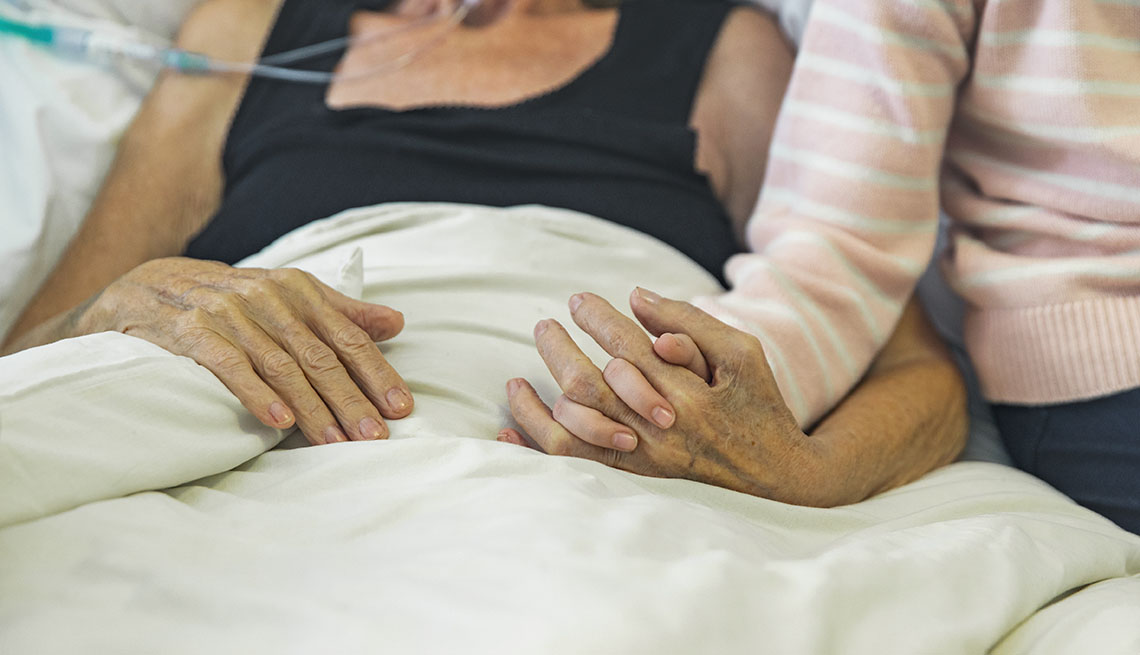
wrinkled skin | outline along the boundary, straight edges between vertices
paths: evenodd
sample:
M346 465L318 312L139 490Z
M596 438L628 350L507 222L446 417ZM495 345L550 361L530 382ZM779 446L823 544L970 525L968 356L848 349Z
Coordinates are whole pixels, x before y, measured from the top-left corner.
M760 342L753 336L730 327L689 304L665 299L640 289L631 296L631 307L644 328L667 341L657 346L645 331L596 295L580 294L570 301L573 321L615 358L602 372L588 359L555 320L541 321L535 330L537 347L563 392L553 409L547 407L526 380L513 379L508 384L511 412L526 435L510 428L500 433L500 440L536 448L546 453L587 458L628 471L649 476L686 478L787 502L814 504L812 482L822 463L816 444L800 430L776 385ZM632 448L621 448L615 433L632 433ZM667 414L653 414L655 409L667 409Z
M77 319L84 333L113 330L145 339L173 353L189 357L214 373L257 418L270 427L287 428L296 424L312 444L386 438L389 432L383 420L404 417L412 410L412 399L406 385L385 359L375 344L397 335L403 327L403 316L390 308L350 299L297 269L264 270L235 268L219 263L177 257L153 260L130 270L89 302Z

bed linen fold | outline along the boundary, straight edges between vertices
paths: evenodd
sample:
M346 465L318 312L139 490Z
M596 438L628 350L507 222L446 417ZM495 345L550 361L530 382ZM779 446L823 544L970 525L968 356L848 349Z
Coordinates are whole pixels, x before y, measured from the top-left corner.
M624 311L633 282L681 298L715 290L716 280L675 251L644 235L574 212L536 207L494 209L455 205L402 204L347 212L287 235L243 266L298 266L337 286L404 311L408 327L382 349L416 394L416 413L391 425L391 440L302 448L296 432L274 449L279 434L258 425L205 369L128 336L95 334L0 360L0 419L0 652L341 652L476 653L931 653L1030 652L1050 635L1051 653L1116 652L1140 638L1134 604L1120 603L1140 574L1140 540L1025 474L992 463L959 463L857 505L827 510L789 506L689 481L643 478L582 460L548 457L492 440L509 419L503 385L510 376L529 376L549 402L558 393L532 346L534 321L555 316L587 347L567 317L566 298L579 290L597 291ZM1097 617L1095 633L1073 627L1090 615ZM600 364L607 359L595 345L584 349Z

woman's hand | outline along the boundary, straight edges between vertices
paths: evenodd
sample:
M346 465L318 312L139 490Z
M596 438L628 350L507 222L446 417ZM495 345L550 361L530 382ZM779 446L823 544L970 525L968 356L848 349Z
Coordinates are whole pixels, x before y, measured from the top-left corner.
M820 505L816 486L823 459L819 444L799 430L777 387L758 339L717 320L687 303L667 300L639 288L631 297L631 306L638 321L659 338L655 344L643 330L596 295L580 294L571 300L572 319L614 358L602 372L584 355L557 321L547 320L536 326L536 342L543 358L564 392L551 411L524 379L508 382L511 412L528 436L509 429L500 433L500 440L535 446L548 453L589 458L636 473L661 477L683 477L786 502Z
M176 354L190 357L214 373L259 420L274 428L287 428L296 423L312 444L387 438L388 432L384 420L404 417L412 410L412 399L405 383L386 361L374 343L394 337L403 327L403 315L389 308L350 299L297 269L237 269L220 263L183 258L168 258L149 261L117 279L95 298L76 320L80 334L111 330L146 339Z

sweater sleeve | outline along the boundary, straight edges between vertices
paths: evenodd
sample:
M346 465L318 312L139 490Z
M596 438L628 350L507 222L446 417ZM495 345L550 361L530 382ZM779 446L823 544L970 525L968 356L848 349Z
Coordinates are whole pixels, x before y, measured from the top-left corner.
M970 49L977 19L972 0L816 0L777 125L759 204L747 227L749 253L730 258L726 270L731 290L721 296L697 298L696 303L711 314L760 338L782 393L802 427L811 425L838 403L859 380L892 331L932 253L938 222L938 174L958 86L970 71Z

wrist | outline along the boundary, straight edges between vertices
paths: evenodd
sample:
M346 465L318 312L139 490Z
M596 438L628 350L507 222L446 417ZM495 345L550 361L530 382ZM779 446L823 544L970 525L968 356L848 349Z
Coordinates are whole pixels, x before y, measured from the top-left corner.
M12 354L23 350L90 333L80 324L85 322L80 318L86 314L89 303L94 302L94 296L83 304L31 327L25 327L19 324L11 331L0 347L0 356Z
M103 297L105 289L97 292L67 313L64 326L65 334L60 338L68 338L82 336L107 330L104 314L106 314L99 302Z
M807 434L797 428L792 438L793 455L789 457L788 470L788 498L785 502L799 505L822 508L839 506L853 501L849 500L844 492L844 469L835 465L836 458L833 450L827 440Z
M835 455L825 441L804 433L794 422L789 427L781 431L783 436L777 441L784 446L778 449L765 449L768 455L758 458L753 451L745 469L750 474L738 490L787 504L815 507L831 507L844 504L842 489L842 471L834 467Z
M841 465L832 441L816 435L802 433L801 449L803 453L800 465L797 469L797 486L800 496L798 504L815 507L827 508L850 504L862 499L855 493L851 493L850 466Z

